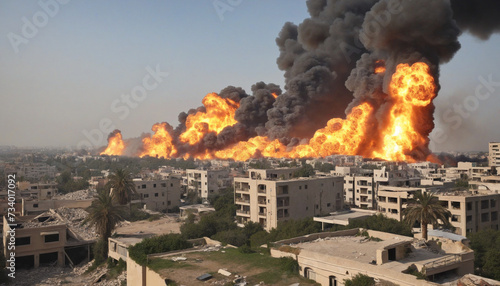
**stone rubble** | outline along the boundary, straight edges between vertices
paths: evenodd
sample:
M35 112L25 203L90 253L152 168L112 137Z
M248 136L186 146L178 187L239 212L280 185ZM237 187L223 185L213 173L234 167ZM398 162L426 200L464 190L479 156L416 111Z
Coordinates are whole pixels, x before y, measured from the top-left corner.
M91 189L87 189L85 190L81 190L64 194L59 194L53 197L53 199L58 200L85 200L92 199L96 196L96 191Z

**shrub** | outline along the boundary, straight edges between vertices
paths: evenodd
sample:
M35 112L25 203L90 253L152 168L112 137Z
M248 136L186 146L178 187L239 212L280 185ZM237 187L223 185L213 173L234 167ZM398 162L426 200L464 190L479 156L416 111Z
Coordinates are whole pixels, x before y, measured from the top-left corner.
M375 285L375 282L373 278L363 274L357 274L357 275L352 278L353 279L348 279L344 280L344 282L345 286L371 286Z
M132 259L139 264L143 266L147 265L147 255L149 254L167 252L169 251L187 249L193 246L179 234L167 234L144 239L142 242L138 243L133 246L129 247L129 254Z

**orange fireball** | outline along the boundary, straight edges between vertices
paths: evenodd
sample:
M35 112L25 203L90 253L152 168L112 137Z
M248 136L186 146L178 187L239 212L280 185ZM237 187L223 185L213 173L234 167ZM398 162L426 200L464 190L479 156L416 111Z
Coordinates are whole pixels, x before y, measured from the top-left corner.
M108 156L115 155L122 155L125 147L125 145L122 139L122 136L120 132L116 132L114 135L110 135L108 139L108 145L106 149L102 152L101 151L100 155L110 155Z
M139 157L149 156L158 158L162 157L167 159L176 156L177 151L173 143L173 139L168 130L172 128L165 122L163 123L158 123L153 125L152 130L155 133L150 137L146 137L142 139L143 145L143 150L140 154Z
M199 111L195 114L189 115L186 120L186 129L179 137L181 142L193 145L197 143L209 132L214 132L217 134L221 132L225 127L235 125L237 122L234 117L236 111L239 106L239 104L232 100L227 98L221 98L215 93L210 93L205 96L202 102L206 110L205 112Z
M408 154L416 147L426 145L427 137L417 132L415 124L417 118L416 109L428 106L436 95L436 87L434 82L434 78L430 75L428 65L419 61L411 66L407 64L399 64L392 78L389 88L389 94L394 102L389 115L387 127L383 132L382 150L373 152L373 155L383 159L395 161L404 161L402 160L415 161Z

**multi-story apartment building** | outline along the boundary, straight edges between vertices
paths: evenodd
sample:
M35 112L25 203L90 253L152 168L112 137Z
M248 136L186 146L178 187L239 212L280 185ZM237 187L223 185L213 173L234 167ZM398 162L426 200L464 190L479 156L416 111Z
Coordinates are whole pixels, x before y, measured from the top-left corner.
M288 177L280 179L280 176L284 174L293 174L292 169L264 170L256 170L250 169L248 178L235 178L234 186L235 190L235 203L237 207L236 216L238 224L243 224L249 221L258 222L268 231L277 227L278 222L290 219L299 219L321 215L325 215L343 208L343 200L342 196L343 188L343 177L337 177L295 178Z
M499 228L499 220L498 215L500 211L500 194L496 193L475 191L471 192L467 191L457 191L437 195L442 205L448 209L451 213L450 223L455 227L455 233L465 236L469 232L476 232L483 229L492 228L498 230Z
M163 180L150 180L134 179L134 183L136 187L136 191L140 194L141 200L145 204L147 209L158 211L167 211L180 206L181 190L180 179L172 175L170 178Z
M491 167L500 167L500 142L490 142L489 145L489 155L488 160L490 168Z
M377 194L377 210L384 215L389 218L395 219L402 222L403 216L402 212L407 206L408 200L412 198L414 193L424 189L418 188L401 187L385 186L379 186Z
M53 182L37 183L31 183L26 181L22 181L17 183L18 190L20 191L22 197L29 197L41 200L51 199L55 195L57 194L57 183Z
M44 163L26 163L20 165L8 167L6 170L6 173L13 173L17 175L18 179L22 177L26 180L39 180L44 177L50 178L54 178L56 173L56 166L50 166Z
M187 191L193 191L197 192L198 197L206 200L209 196L217 193L221 190L232 186L232 178L229 174L229 169L209 170L188 169L186 170L187 186Z

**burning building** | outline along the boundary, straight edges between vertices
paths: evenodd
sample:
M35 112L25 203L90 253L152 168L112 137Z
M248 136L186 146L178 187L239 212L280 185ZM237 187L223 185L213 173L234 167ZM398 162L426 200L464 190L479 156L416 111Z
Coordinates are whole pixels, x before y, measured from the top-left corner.
M493 11L498 11L499 4L493 1L437 0L410 1L398 0L308 0L307 5L310 17L298 25L286 23L276 39L280 54L277 60L278 67L284 72L285 82L284 90L274 84L259 82L252 86L251 94L247 94L243 89L230 86L217 93L208 93L202 101L202 106L179 114L179 125L175 128L166 122L153 124L153 134L139 139L122 140L121 131L115 130L108 138L109 146L100 154L113 155L150 156L168 158L227 159L244 160L261 157L289 158L322 157L334 154L361 155L365 157L399 161L420 161L433 159L429 147L429 135L434 127L434 99L439 91L439 65L450 60L460 47L458 37L462 31L469 31L485 40L500 27Z

